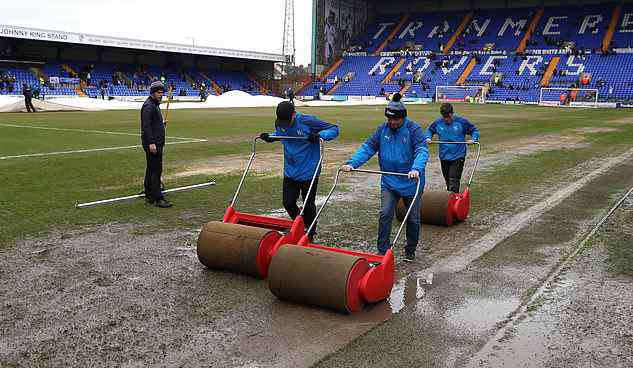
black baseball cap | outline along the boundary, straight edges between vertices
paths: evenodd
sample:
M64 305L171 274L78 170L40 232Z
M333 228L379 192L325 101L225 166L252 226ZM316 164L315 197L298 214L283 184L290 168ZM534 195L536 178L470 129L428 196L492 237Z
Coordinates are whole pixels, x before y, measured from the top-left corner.
M279 103L276 110L276 114L277 118L275 122L275 126L287 127L291 125L292 116L295 112L295 108L294 104L289 101L284 101Z

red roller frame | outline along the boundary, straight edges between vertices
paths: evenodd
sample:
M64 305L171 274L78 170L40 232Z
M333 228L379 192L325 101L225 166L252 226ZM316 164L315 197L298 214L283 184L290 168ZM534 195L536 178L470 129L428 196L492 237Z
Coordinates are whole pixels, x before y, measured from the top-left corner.
M256 137L253 142L251 155L237 188L233 198L226 210L223 218L223 222L262 228L278 231L285 233L278 239L262 239L258 251L256 263L260 274L262 278L267 278L270 261L281 245L286 244L297 244L301 238L305 233L305 226L303 218L303 207L300 213L294 220L285 218L250 214L238 211L234 208L246 176L256 155L256 146L257 140L262 138ZM323 138L320 141L320 157L308 191L309 194L312 191L314 183L323 159ZM276 136L275 140L287 139L308 140L305 137Z
M468 218L470 209L471 199L470 187L480 159L481 147L479 142L459 142L437 141L433 141L429 144L460 144L475 145L477 146L477 150L475 162L465 189L460 193L450 193L447 212L447 226L451 226L454 222L463 222Z
M331 197L337 185L341 169L339 169L334 179L333 185L306 234L303 235L296 245L311 248L316 248L363 258L367 262L358 262L350 272L347 282L347 310L351 313L360 312L365 305L382 301L389 297L395 278L395 262L392 249L388 249L385 255L381 255L337 248L309 242L308 234L315 225L325 206ZM387 175L408 176L407 174L372 170L352 169L353 172ZM412 202L394 239L393 244L396 244L412 208ZM420 186L420 180L418 177L415 197L419 196ZM366 268L368 263L373 264L373 267Z
M297 244L299 246L314 248L350 255L365 259L367 262L376 265L367 269L363 265L367 263L360 263L350 272L347 285L347 309L352 313L361 311L365 305L379 302L388 298L394 283L395 275L395 262L393 252L390 248L383 256L374 254L336 248L323 245L310 243L306 234L304 235Z

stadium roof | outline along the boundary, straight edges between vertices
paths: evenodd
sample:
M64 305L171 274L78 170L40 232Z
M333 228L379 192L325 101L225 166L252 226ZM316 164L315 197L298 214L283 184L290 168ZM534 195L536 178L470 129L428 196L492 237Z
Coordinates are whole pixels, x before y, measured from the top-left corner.
M4 37L77 44L112 47L147 50L212 56L259 60L275 62L281 62L285 60L283 54L278 54L229 49L161 42L105 36L101 36L88 34L31 28L7 25L0 25L0 37Z

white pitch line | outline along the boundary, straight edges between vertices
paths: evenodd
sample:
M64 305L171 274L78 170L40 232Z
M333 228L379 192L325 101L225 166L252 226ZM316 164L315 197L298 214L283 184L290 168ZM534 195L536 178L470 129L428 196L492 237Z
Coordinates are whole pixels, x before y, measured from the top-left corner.
M140 134L136 133L117 132L97 130L81 129L67 128L45 127L26 125L8 124L4 123L0 123L0 126L18 128L25 128L46 130L63 131L93 133L103 134L118 135L131 136L140 137ZM193 141L207 141L201 139L195 138L177 137L169 136L169 138L173 139Z
M125 149L139 148L143 145L131 145L129 146L124 146L112 147L89 149L77 150L40 153L27 154L6 156L0 156L0 160L14 159L19 158L36 157L40 157L69 154L84 153L105 151L109 151ZM198 139L194 140L173 142L166 143L166 145L184 144L191 143L196 143L207 142L207 140Z

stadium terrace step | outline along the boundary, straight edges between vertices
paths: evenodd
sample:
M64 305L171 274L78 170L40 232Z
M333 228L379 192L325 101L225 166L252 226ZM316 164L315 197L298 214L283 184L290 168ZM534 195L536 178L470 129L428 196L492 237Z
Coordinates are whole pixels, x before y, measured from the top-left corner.
M527 44L540 21L544 14L544 8L538 9L530 23L530 24L519 45L516 50L517 53L523 53L527 46Z
M548 65L546 70L540 83L541 87L545 87L549 86L550 81L552 78L560 60L560 57L556 56L552 58L552 59Z
M200 71L199 73L205 80L209 81L210 84L214 91L216 96L221 95L221 90L218 84L204 72Z
M195 81L187 72L183 72L184 77L188 84L192 85L196 82Z
M399 93L403 96L411 87L412 86L412 82L410 81L406 81L404 85L400 90Z
M396 36L407 22L409 20L410 16L409 14L405 14L391 32L388 36L380 45L376 50L374 54L375 55L379 55L385 48Z
M392 79L395 74L402 66L406 62L406 58L401 58L395 65L383 80L381 84L386 84L391 82Z
M344 59L342 57L335 62L321 74L320 79L321 80L326 80L333 72L337 70L339 66L343 63Z
M78 74L70 65L66 64L61 64L61 68L67 72L73 77L78 77Z
M311 85L313 82L313 78L311 77L307 77L296 92L295 92L297 96L305 95L304 94L304 93L307 87Z
M31 67L29 69L34 76L39 80L41 78L43 78L45 81L48 80L46 75L41 68L37 67Z
M329 89L326 93L326 95L332 95L344 82L341 80L340 80Z
M266 95L268 92L268 91L259 81L256 75L251 72L248 72L247 75L252 82L256 85L259 91L262 95Z
M472 57L467 66L464 70L463 72L458 79L456 84L459 85L464 85L465 82L474 68L477 63L475 57Z
M614 35L621 13L622 9L621 5L616 5L613 10L610 22L602 42L602 50L603 52L608 50Z
M447 56L460 35L463 33L466 27L472 20L474 16L474 12L470 12L465 15L460 24L443 49L443 53Z

